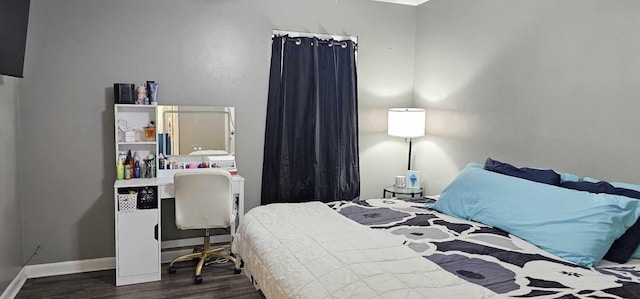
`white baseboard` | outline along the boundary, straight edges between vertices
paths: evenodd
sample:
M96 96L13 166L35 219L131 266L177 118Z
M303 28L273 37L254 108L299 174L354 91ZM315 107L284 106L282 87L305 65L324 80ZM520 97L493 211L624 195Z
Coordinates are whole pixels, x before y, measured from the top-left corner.
M69 274L115 269L115 257L107 257L103 258L91 259L72 261L43 264L31 265L25 266L26 272L28 278L34 278Z
M115 257L100 258L81 260L42 264L24 266L23 271L26 271L26 278L34 278L78 273L105 270L114 269L116 262ZM191 253L192 249L183 249L171 250L170 248L194 246L202 244L203 237L186 239L163 241L161 246L163 250L161 258L162 262L167 262L172 260L176 256ZM211 244L224 243L228 243L232 240L230 235L215 235L211 237Z
M0 296L0 299L11 299L15 298L27 279L27 274L24 266L22 268L16 276Z
M115 257L100 258L42 264L24 266L0 296L0 299L10 299L15 297L28 278L35 278L88 272L115 269L116 263ZM163 263L171 261L174 257L192 252L191 248L170 250L169 248L194 246L202 244L202 237L188 239L163 241L161 246L163 250L161 254L161 260ZM224 243L228 243L232 240L230 235L216 235L211 237L211 244Z

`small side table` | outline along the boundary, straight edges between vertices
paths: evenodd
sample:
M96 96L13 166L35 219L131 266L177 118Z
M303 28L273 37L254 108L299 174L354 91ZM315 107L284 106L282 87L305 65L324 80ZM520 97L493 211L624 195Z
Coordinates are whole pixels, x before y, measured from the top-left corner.
M383 189L383 198L386 198L386 193L390 193L392 198L393 197L397 195L395 194L409 195L414 198L417 194L420 198L421 197L423 196L423 188L407 188L403 187L401 188L394 186L388 186Z

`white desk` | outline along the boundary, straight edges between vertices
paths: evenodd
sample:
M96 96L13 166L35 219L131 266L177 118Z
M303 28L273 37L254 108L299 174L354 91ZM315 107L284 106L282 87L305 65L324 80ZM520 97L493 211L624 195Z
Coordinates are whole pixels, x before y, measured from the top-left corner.
M161 214L161 199L174 198L173 175L180 170L162 170L157 178L143 179L117 180L114 184L115 212L116 268L116 286L161 280L161 250L168 247L162 245L160 220ZM154 209L141 209L130 211L119 211L118 189L143 187L154 186L158 188L158 207ZM235 198L234 209L237 213L237 224L244 215L244 178L235 174L232 178L232 192ZM231 236L235 235L236 221L231 225Z

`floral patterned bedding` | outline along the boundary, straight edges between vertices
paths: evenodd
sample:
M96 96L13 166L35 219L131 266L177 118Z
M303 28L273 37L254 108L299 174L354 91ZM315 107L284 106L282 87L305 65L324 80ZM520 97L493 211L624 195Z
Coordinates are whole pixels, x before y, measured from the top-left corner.
M360 201L328 203L331 207L343 215L359 223L375 229L382 229L403 239L405 245L446 270L465 280L487 288L496 293L512 298L640 298L640 260L633 260L626 264L618 264L604 261L596 268L586 268L565 261L499 229L481 224L452 217L427 208L426 204L434 200L426 198L412 199L372 199ZM549 232L550 236L559 238L563 236L553 236L553 232Z

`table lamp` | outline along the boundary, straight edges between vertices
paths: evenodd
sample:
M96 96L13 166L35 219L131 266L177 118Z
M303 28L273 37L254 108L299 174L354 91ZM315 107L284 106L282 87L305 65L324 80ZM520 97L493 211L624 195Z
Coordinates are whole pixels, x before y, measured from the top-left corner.
M412 142L411 138L425 136L425 110L418 108L392 108L388 110L388 135L398 137L403 137L409 144L408 169L409 171L411 168L411 152Z

